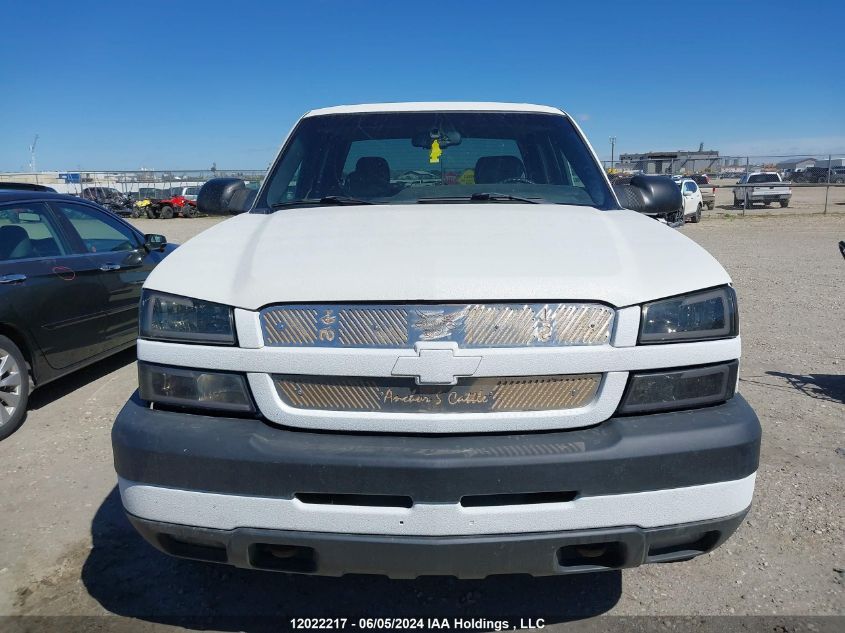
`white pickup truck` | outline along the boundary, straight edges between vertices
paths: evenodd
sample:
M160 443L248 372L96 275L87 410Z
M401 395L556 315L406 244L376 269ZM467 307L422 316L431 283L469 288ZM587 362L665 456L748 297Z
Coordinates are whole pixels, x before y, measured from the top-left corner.
M779 203L782 208L788 207L792 194L791 186L783 182L778 172L753 172L742 176L733 190L734 206L739 207L750 207L757 203L761 203L767 206L772 203Z
M647 216L677 211L682 193L669 178L639 176L613 190L577 123L555 107L500 103L410 103L335 107L309 112L294 126L256 195L235 179L213 179L201 189L198 204L206 214L239 214L190 240L159 265L144 284L138 345L139 388L118 415L112 437L121 498L131 522L156 548L176 556L263 570L315 574L373 573L402 578L437 575L477 578L506 573L553 575L689 559L717 548L738 528L752 501L762 431L755 414L736 389L740 347L737 300L728 275L715 259L687 237ZM402 176L411 170L432 174L409 185Z

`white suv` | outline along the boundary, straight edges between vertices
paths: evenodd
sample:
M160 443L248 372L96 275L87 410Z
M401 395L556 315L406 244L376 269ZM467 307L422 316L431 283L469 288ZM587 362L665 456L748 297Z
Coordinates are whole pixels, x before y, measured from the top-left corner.
M138 347L140 387L117 417L112 437L121 498L131 522L153 545L172 555L265 570L318 574L373 573L405 578L431 574L478 578L500 573L559 574L688 559L720 546L740 524L752 501L761 431L754 412L736 391L740 344L736 296L724 268L692 240L645 215L677 211L681 193L669 178L639 176L614 190L574 120L554 107L493 103L409 103L335 107L309 112L295 125L256 196L238 179L216 179L203 186L197 203L209 214L241 213L182 245L150 275L144 286ZM432 174L409 185L401 177L412 170Z
M704 204L702 194L698 185L693 179L683 177L679 179L673 179L681 190L683 199L683 211L684 219L693 223L700 222Z

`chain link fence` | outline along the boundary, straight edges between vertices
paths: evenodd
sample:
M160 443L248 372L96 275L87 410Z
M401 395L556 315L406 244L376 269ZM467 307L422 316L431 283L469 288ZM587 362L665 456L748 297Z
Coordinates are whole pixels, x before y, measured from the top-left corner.
M612 180L640 174L655 174L672 176L677 179L690 178L696 181L704 197L704 213L725 214L810 213L845 213L845 154L799 155L722 156L716 152L702 150L686 152L657 152L638 154L621 154L618 160L602 162ZM776 195L777 183L764 182L770 178L761 175L777 173L788 193L788 200L784 206Z

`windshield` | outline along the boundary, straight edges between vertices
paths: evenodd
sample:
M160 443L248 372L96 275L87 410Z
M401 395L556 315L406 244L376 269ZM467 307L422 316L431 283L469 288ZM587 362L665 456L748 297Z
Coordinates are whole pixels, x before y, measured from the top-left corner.
M370 113L315 116L303 119L292 134L271 173L256 206L261 209L313 204L327 197L352 198L351 202L387 204L432 203L479 199L491 193L484 201L506 200L510 196L531 201L613 208L617 207L598 164L568 118L558 115L527 113L478 112L421 112L417 113Z

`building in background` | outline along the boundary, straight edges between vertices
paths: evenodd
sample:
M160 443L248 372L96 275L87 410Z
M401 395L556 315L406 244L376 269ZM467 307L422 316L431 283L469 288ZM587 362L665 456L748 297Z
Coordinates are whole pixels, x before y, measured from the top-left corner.
M717 171L721 168L719 150L705 150L702 143L698 150L655 151L643 153L634 153L620 154L619 170L631 172L641 172L647 174L682 174L703 173Z

